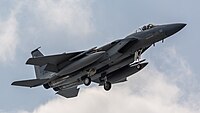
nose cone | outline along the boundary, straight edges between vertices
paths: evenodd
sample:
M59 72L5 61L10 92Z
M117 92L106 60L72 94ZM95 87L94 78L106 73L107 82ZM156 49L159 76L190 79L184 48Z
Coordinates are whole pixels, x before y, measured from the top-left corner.
M176 33L185 27L187 24L181 23L177 23L179 24L173 24L165 25L164 32L165 30L165 33L167 36L168 37Z

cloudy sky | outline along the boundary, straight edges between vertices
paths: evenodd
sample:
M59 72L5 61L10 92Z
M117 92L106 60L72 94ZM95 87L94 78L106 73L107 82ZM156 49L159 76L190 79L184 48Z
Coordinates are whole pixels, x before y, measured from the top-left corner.
M200 0L167 0L163 1L159 0L117 0L113 1L99 0L7 0L0 0L0 67L1 71L0 88L1 92L0 97L0 113L64 113L68 112L73 113L84 113L97 112L118 113L125 112L130 113L134 112L139 113L169 113L173 112L180 113L200 113L200 84L199 86L200 77L199 62L200 54L198 50L200 41L198 36L200 24L199 6ZM136 29L144 24L151 23L159 24L168 23L175 23L182 22L187 23L187 26L181 31L165 41L165 43L159 43L154 47L150 48L143 56L151 63L146 68L128 79L128 82L116 85L109 92L105 92L102 87L97 87L94 85L88 88L81 86L81 90L77 98L70 99L66 99L57 95L51 90L45 90L41 87L31 89L27 88L14 87L10 85L14 80L29 79L35 77L33 67L24 65L26 61L30 56L30 51L40 46L43 53L48 55L53 54L87 49L96 46L100 46L119 38L122 38L135 31Z

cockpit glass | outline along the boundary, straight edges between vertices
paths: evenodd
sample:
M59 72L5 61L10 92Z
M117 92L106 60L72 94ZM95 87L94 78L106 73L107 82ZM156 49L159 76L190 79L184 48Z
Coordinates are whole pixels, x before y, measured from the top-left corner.
M155 27L155 25L151 24L147 24L149 25L145 25L139 28L137 31L138 32L144 31Z

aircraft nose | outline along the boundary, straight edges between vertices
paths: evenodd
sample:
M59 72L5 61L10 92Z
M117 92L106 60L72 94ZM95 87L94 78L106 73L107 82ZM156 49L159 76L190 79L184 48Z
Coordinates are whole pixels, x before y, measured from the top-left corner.
M164 29L165 29L165 33L167 36L168 37L176 33L185 27L187 24L183 23L179 23L175 24L172 24L166 25Z

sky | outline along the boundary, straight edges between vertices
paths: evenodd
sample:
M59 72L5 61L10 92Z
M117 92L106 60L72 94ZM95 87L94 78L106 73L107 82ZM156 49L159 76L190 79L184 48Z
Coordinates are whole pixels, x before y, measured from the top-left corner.
M125 112L130 113L134 112L141 113L167 113L171 112L182 113L200 113L200 87L199 83L200 79L199 60L200 54L198 50L200 40L198 36L200 23L199 6L200 0L148 0L115 0L110 1L102 0L43 0L0 0L0 67L1 71L0 88L1 92L0 97L0 113L56 113L54 112L64 113L68 112L73 113L84 113L97 112L118 113ZM26 60L31 57L30 52L34 49L40 46L43 48L39 49L46 55L83 50L97 46L99 47L116 39L123 38L129 34L134 32L139 27L148 23L158 24L177 23L187 23L187 26L181 31L162 42L156 43L156 47L151 47L142 57L147 59L150 64L138 73L130 77L126 83L117 84L112 87L111 91L107 92L95 84L89 87L82 86L77 98L67 99L55 94L53 90L46 90L41 87L31 89L11 86L10 84L16 80L30 79L35 78L33 67L25 65Z

